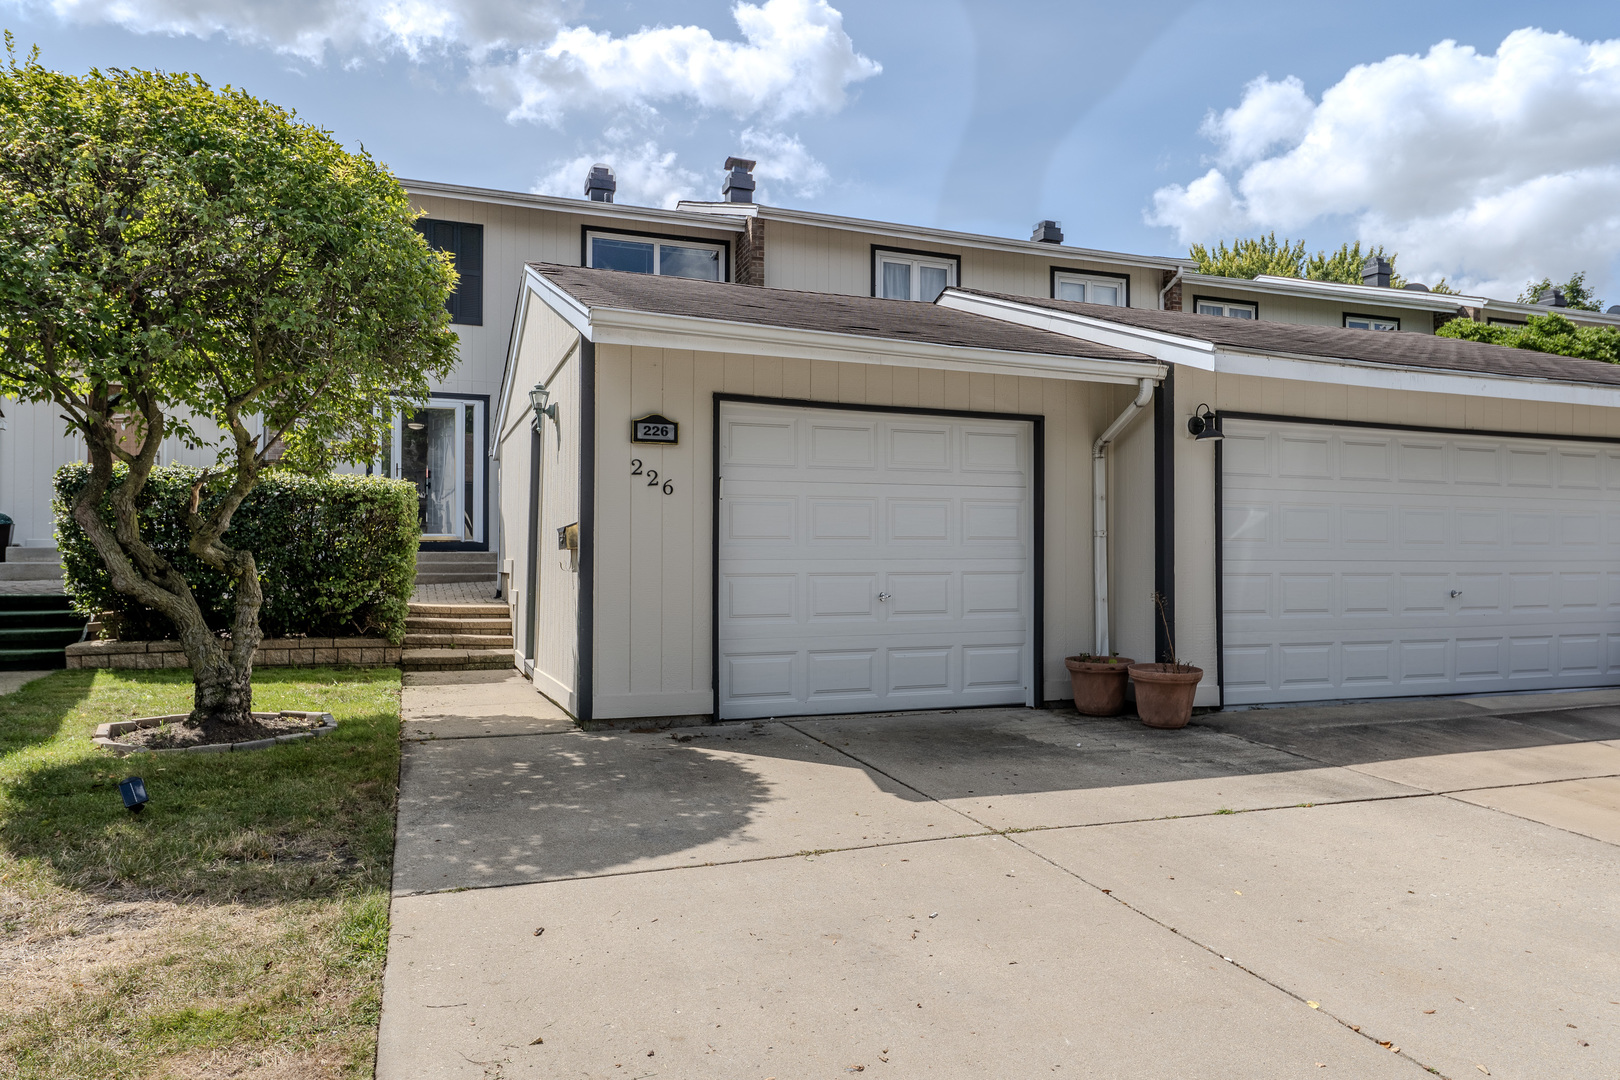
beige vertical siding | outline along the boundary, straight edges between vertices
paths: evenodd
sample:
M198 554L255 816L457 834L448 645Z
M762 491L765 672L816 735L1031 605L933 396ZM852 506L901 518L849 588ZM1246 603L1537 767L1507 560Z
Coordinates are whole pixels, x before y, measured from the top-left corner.
M1215 704L1217 606L1215 596L1215 460L1213 443L1198 443L1185 435L1183 425L1197 403L1207 402L1217 409L1290 417L1503 432L1620 438L1620 409L1373 389L1212 373L1182 367L1176 371L1177 432L1176 503L1177 644L1184 656L1207 671L1198 703ZM1144 584L1129 587L1151 589L1151 564Z
M921 249L961 258L961 284L966 287L1027 296L1051 297L1051 268L1081 272L1127 273L1130 281L1130 306L1157 309L1160 272L1064 258L1058 249L1049 256L903 241L887 241L875 233L864 233L771 220L766 225L766 285L776 288L872 296L872 245L902 249Z
M511 566L505 593L514 615L515 655L520 666L530 628L527 624L531 563L537 567L537 600L534 626L535 654L532 675L536 687L572 714L577 712L579 574L573 554L557 548L557 528L579 521L579 488L581 399L579 338L575 330L541 303L529 305L507 410L492 426L498 439L497 479L504 512L496 520L503 567ZM531 464L535 442L527 393L535 383L545 383L558 407L558 423L545 420L539 441L541 480L537 551L529 551Z
M1090 444L1097 431L1133 396L1133 388L1018 377L638 347L604 346L597 348L597 492L594 717L601 718L710 714L713 709L712 676L713 411L715 393L865 405L885 405L1045 416L1045 640L1042 699L1061 700L1070 692L1062 658L1092 645ZM672 447L631 443L630 420L656 411L680 423L680 442ZM1151 515L1151 488L1137 485L1114 504L1116 513ZM657 469L660 483L648 485L647 469ZM632 460L640 460L643 475L632 475ZM675 494L661 493L667 478Z

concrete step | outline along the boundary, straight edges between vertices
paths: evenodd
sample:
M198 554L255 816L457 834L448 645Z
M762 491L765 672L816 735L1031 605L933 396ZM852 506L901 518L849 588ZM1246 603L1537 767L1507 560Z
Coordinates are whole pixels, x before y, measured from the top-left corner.
M479 669L514 667L512 649L442 648L430 648L416 649L406 648L401 653L401 666L408 671Z
M462 604L410 602L408 614L412 616L509 618L509 606L499 602Z
M507 617L430 617L408 616L406 622L407 632L424 631L475 633L503 633L511 631L511 620Z
M495 581L497 576L493 570L456 570L441 572L436 571L426 572L419 570L414 580L414 584L421 585L491 582Z
M56 547L36 547L12 546L5 549L5 562L39 562L60 563L60 553Z
M59 562L32 561L16 562L8 561L0 564L0 581L37 581L60 580L64 579L64 571Z
M420 567L426 565L442 566L446 565L487 567L492 570L497 566L497 553L482 551L447 551L419 550L416 563Z
M62 648L0 648L0 670L50 670L65 668L65 654ZM511 652L507 652L507 656L510 663Z
M484 634L452 632L448 633L407 633L404 639L405 649L437 647L460 647L467 648L512 649L513 639L510 634Z

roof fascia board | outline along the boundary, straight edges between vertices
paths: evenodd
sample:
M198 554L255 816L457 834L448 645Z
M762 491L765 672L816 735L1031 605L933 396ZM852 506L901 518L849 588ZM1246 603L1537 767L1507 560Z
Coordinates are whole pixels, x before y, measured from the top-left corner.
M1283 279L1264 276L1255 279L1235 278L1189 273L1183 276L1183 284L1230 292L1245 290L1271 295L1282 295L1334 301L1353 301L1395 308L1415 308L1429 311L1452 312L1463 306L1478 306L1486 301L1481 298L1334 283L1320 283L1302 279Z
M490 204L556 212L620 222L631 221L677 228L694 226L739 233L744 227L743 215L710 214L707 221L694 221L691 213L579 199L488 189L430 181L400 180L409 194L433 197L459 199Z
M525 331L530 298L535 294L530 288L520 289L513 325L503 366L500 396L491 426L498 433L506 430L506 412L510 399L512 384L516 376L517 358ZM499 458L500 447L505 438L495 440L489 451L490 458Z
M1129 385L1145 378L1161 380L1168 370L1161 362L1109 360L884 339L856 335L608 308L591 309L591 339L598 344L660 347L829 361L950 370Z
M1082 340L1147 354L1160 361L1206 370L1214 370L1215 346L1203 340L1106 321L1070 312L1023 304L999 297L989 297L948 289L935 301L938 305L989 317Z
M525 267L525 276L528 289L533 291L587 340L593 340L591 310L548 278L531 267Z
M1144 256L974 234L775 207L756 205L754 213L761 219L868 234L879 244L885 239L915 243L936 244L945 243L964 247L1033 255L1057 261L1086 261L1157 270L1182 270L1197 265L1192 260L1170 257ZM710 207L727 205L682 202L683 212L707 214L724 212Z
M1336 385L1490 398L1586 405L1609 408L1620 407L1620 388L1519 377L1509 378L1471 373L1369 364L1345 359L1309 359L1222 349L1216 353L1214 370L1219 374L1243 375Z
M1479 305L1487 315L1511 315L1521 317L1532 315L1562 315L1580 324L1613 326L1620 327L1620 316L1580 309L1552 307L1548 305L1528 304L1514 301L1482 300Z

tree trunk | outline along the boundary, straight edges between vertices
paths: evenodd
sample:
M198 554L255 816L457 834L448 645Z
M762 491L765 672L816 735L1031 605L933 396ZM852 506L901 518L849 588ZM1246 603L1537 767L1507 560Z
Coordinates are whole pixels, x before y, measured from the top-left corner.
M231 644L215 638L217 644L206 649L207 658L192 657L194 688L194 706L186 723L210 735L238 731L252 722L251 649L245 663L237 664L234 660L234 649L219 647Z

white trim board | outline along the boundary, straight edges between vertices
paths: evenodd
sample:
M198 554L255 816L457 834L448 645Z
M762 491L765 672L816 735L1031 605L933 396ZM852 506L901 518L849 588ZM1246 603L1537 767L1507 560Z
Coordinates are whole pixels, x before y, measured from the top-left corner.
M1211 371L1215 370L1215 345L1197 339L1095 318L1070 312L1024 304L1013 300L962 292L953 287L945 290L936 302L940 306L998 319L1079 339L1146 354L1160 361Z
M1221 350L1216 353L1214 371L1219 373L1415 392L1584 405L1609 408L1620 407L1620 386L1565 383L1526 377L1508 377L1371 364L1336 359L1318 360Z
M535 284L534 294L565 318L588 340L602 344L673 348L722 353L740 353L839 362L976 372L1125 385L1133 385L1145 378L1162 381L1168 369L1160 362L1113 360L926 343L613 308L588 309L550 280L531 270L528 279Z

